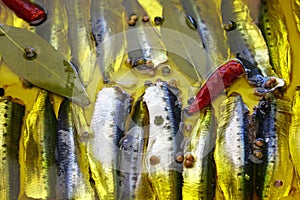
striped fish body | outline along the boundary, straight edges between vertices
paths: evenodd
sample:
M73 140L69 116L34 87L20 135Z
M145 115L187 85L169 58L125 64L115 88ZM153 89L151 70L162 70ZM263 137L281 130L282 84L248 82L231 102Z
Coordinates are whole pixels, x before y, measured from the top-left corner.
M68 36L70 43L71 48L72 60L71 60L74 65L78 67L79 73L82 81L85 86L91 81L95 66L96 62L96 56L95 45L92 40L91 33L91 29L89 20L90 18L90 12L91 0L76 0L74 1L64 0L65 5L68 17Z
M97 191L100 199L118 199L120 179L118 174L119 168L119 141L124 136L125 122L130 110L131 99L130 96L119 88L108 87L102 89L98 94L91 122L91 128L94 134L88 139L89 145L88 149L89 153L90 167Z
M21 131L22 122L24 115L25 107L18 104L12 102L6 99L2 98L0 101L0 123L1 121L0 130L0 173L2 176L0 183L0 189L1 199L7 200L14 199L18 199L20 188L20 168L18 159L19 147L19 142Z
M93 190L89 182L89 172L88 165L84 162L88 159L86 159L86 152L82 152L79 146L77 139L77 133L74 124L73 116L72 111L73 108L71 103L66 99L64 99L60 107L58 117L57 146L56 150L57 160L59 168L58 172L57 193L57 199L93 199L94 197Z
M225 60L229 59L229 51L230 53L229 47L224 29L222 29L222 22L220 10L220 6L217 0L213 0L209 1L201 0L187 1L181 0L183 6L187 14L191 16L195 19L197 26L197 30L202 40L204 46L208 53L211 57L213 61L214 67L216 67L223 63Z
M253 190L253 169L252 162L248 159L251 152L251 148L247 133L248 125L248 110L239 94L233 94L221 104L221 118L217 130L217 136L214 157L216 164L217 185L223 194L225 199L231 200L232 199L252 199Z
M262 151L263 156L262 159L262 163L256 165L255 172L256 170L256 194L262 199L268 199L272 200L279 199L289 194L291 188L293 176L293 166L290 158L289 149L288 134L291 117L291 102L273 98L275 97L272 96L267 99L261 101L256 116L258 123L258 129L256 135L256 137L264 139L264 143Z
M185 159L183 170L183 199L186 200L199 200L197 199L209 200L214 198L215 189L214 185L215 175L213 156L213 149L215 144L216 130L216 124L211 107L206 110L201 112L199 119L192 132L190 136L190 144L186 148L184 152L186 159L189 155L193 156L194 161L190 164Z
M56 134L57 121L50 101L48 92L44 90L40 90L32 109L28 115L25 122L24 139L24 166L23 166L25 173L25 180L24 187L26 196L31 198L42 199L54 199L56 196L57 167L57 165L55 158Z
M292 108L292 115L290 129L289 140L290 152L295 169L298 177L299 177L300 173L300 149L299 145L300 139L300 87L297 87L294 93Z
M124 9L122 6L122 1L118 0L91 0L91 13L92 27L92 31L96 45L97 62L100 68L103 78L103 82L109 82L111 77L112 73L117 71L121 66L122 63L118 63L116 58L123 56L126 41L124 32L125 32Z
M181 106L175 93L169 89L167 84L163 82L157 82L156 85L148 87L145 92L143 99L145 101L148 108L150 120L149 133L149 138L145 160L148 174L148 178L158 199L182 199L182 164L175 161L175 155L178 153L182 153L180 146L183 137L180 129L181 119Z
M154 199L153 192L151 187L149 183L146 179L146 175L143 163L144 163L144 155L147 144L149 127L149 116L147 108L144 102L140 98L135 104L133 113L130 120L129 130L126 132L125 136L121 139L120 144L121 153L120 156L120 163L121 181L119 193L119 198L124 200L129 199Z
M221 6L222 18L223 23L225 28L226 25L232 28L227 31L227 38L230 49L232 54L244 59L250 62L252 66L257 67L260 69L263 76L271 76L275 74L270 64L268 48L260 30L251 17L248 7L244 1L245 0L222 0Z
M263 35L266 40L269 51L270 59L271 64L275 72L279 77L284 79L287 86L290 84L291 72L291 52L290 45L288 39L288 35L286 21L285 16L281 8L279 0L264 0L261 7L261 12L260 27L261 25Z

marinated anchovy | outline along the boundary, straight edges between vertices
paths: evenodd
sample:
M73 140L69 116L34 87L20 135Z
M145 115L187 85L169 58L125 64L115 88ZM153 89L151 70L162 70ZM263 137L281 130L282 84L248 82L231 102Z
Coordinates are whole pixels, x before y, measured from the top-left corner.
M270 76L275 75L269 62L269 58L268 49L265 41L259 29L251 17L247 6L243 0L222 0L221 7L222 17L224 28L227 32L227 39L232 53L250 62L254 66L259 68L264 76Z
M111 74L116 71L120 68L122 63L117 63L116 59L124 54L125 42L125 29L124 10L121 0L91 0L91 9L92 31L96 43L97 61L101 71L103 78L103 82L109 82Z
M79 73L82 81L85 86L91 81L93 74L96 62L96 56L95 45L92 40L91 33L91 29L89 20L90 18L90 12L91 0L77 0L73 1L65 0L64 1L68 16L68 35L71 47L72 59L72 63L78 67Z
M256 164L256 184L256 192L260 199L279 199L285 196L288 196L291 188L293 176L293 166L290 159L288 135L291 118L291 102L279 99L275 99L272 95L270 97L261 101L255 114L257 120L258 128L256 135L257 138L262 138L263 142L262 151L262 161L260 164Z
M261 20L260 24L262 29L263 34L266 40L268 46L271 64L275 72L279 77L284 79L287 86L290 84L291 68L291 51L289 42L285 17L281 8L279 0L264 0L261 9Z
M40 90L37 98L32 109L28 115L25 122L24 139L24 156L23 154L24 161L23 166L25 174L24 173L25 180L24 185L25 195L30 198L43 199L56 199L57 164L55 158L56 134L57 121L49 98L48 91Z
M224 196L224 198L229 200L234 199L253 199L253 165L249 158L251 151L250 139L248 137L248 109L243 102L242 98L237 94L233 94L221 104L221 118L218 126L216 143L214 157L216 164L217 184Z
M68 39L68 19L66 11L66 8L63 1L61 0L34 0L34 2L44 6L47 10L49 17L47 21L43 24L39 26L35 27L35 32L46 40L56 49L61 53L69 60L71 59L71 54L70 45Z
M119 194L119 199L127 200L130 199L155 199L152 189L149 182L148 182L143 163L144 163L144 158L145 152L147 145L149 126L149 116L147 108L144 102L140 99L136 102L133 113L130 120L129 129L121 140L120 145L121 152L120 153L120 168L121 178Z
M136 0L124 0L122 3L125 8L126 6L126 11L129 25L132 20L132 24L128 26L128 31L126 32L127 40L128 57L132 60L133 67L141 68L141 70L145 70L148 68L152 68L157 66L162 63L167 61L168 59L164 45L161 40L161 38L156 28L151 25L151 23L144 23L137 19L142 17L146 12L139 4Z
M197 123L193 129L190 138L190 144L186 148L184 153L186 158L184 162L183 175L183 200L195 200L197 199L208 200L214 199L215 189L214 184L215 186L215 176L213 156L213 151L215 143L216 123L211 108L209 108L201 113L199 119Z
M300 87L298 86L295 91L294 94L292 108L292 115L290 129L289 140L290 152L293 163L298 177L299 177L300 173L300 151L299 147L300 137Z
M196 29L200 36L202 40L204 46L208 53L211 57L213 61L213 68L218 66L224 62L225 60L229 59L229 54L230 50L227 41L226 34L223 28L222 29L222 24L219 1L215 0L205 1L207 0L199 0L189 1L181 0L183 6L187 14L192 16L194 18L197 25L197 29Z
M293 0L292 3L292 9L294 18L296 22L298 31L300 32L300 0Z
M1 199L7 200L14 199L18 199L20 188L20 168L18 159L19 155L19 142L21 131L22 122L24 115L25 107L13 102L3 98L1 98L0 101L0 148L0 161L1 159L0 168L0 174L2 175L0 183L0 189Z
M72 103L70 103L66 98L62 103L59 110L57 129L58 127L57 136L57 146L56 150L57 160L59 168L58 169L57 196L58 199L93 199L94 197L93 190L90 184L89 179L89 169L86 160L86 152L81 151L85 149L80 148L80 143L76 140L77 133L74 125L74 121L72 111L73 108Z
M149 131L149 140L147 148L145 161L148 173L148 178L158 199L182 199L182 163L176 162L176 155L183 152L180 147L182 141L181 122L181 104L178 100L175 92L180 92L178 91L170 90L165 82L157 82L156 85L148 87L145 92L143 99L145 101L149 111L150 122Z
M97 191L100 199L118 199L120 182L118 174L119 168L119 141L124 136L125 122L130 110L131 98L127 93L116 87L103 88L98 94L91 122L91 126L93 134L89 139L89 150L90 167Z

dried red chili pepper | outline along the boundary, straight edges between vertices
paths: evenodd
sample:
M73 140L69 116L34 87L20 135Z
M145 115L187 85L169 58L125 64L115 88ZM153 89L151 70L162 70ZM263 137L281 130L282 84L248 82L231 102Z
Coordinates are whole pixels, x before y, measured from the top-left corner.
M240 76L245 73L244 67L240 61L236 59L232 59L227 62L219 67L210 75L206 81L202 86L197 94L195 99L189 107L187 112L191 114L196 112L210 104L212 100L220 94L224 89L228 87Z
M5 5L15 12L16 15L29 23L31 24L29 25L38 25L45 21L47 17L47 14L45 10L38 5L33 3L28 0L2 0Z

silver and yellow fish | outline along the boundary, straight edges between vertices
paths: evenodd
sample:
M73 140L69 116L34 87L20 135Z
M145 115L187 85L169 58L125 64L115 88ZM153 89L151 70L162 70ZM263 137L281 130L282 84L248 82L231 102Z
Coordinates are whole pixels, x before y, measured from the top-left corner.
M122 62L119 62L119 58L122 58L124 55L126 42L125 33L125 11L121 0L91 0L91 13L92 31L96 45L97 63L100 68L104 82L110 82L111 76L112 74L120 69Z
M214 147L216 140L216 128L217 124L214 118L212 109L209 108L204 111L201 111L199 118L189 137L189 145L185 148L184 152L185 156L185 160L183 166L183 185L182 194L184 200L190 200L205 199L209 200L214 198L215 190L215 170L213 158L213 153Z
M182 153L181 144L183 136L181 129L181 103L178 99L177 95L178 89L174 90L170 90L169 86L164 82L157 82L156 84L147 88L143 97L143 101L146 103L149 113L150 124L149 129L149 139L146 154L145 161L149 180L155 193L157 199L182 199L182 163L178 163L176 160L176 155Z
M12 199L17 199L20 191L20 176L19 153L19 141L21 132L21 128L25 111L25 107L9 100L4 98L0 98L0 161L0 173L2 176L0 183L0 189L1 199L9 200Z
M58 117L57 132L57 136L56 157L58 164L58 174L57 191L56 189L58 199L94 199L94 192L90 184L89 167L87 162L87 156L85 148L80 148L81 144L79 142L77 138L77 132L74 123L73 113L72 111L73 107L71 102L66 99L64 99L60 106Z
M130 112L131 98L128 93L116 87L105 87L98 94L91 122L92 135L88 138L88 153L90 164L91 173L94 180L96 189L101 200L102 199L118 199L120 180L118 173L119 169L119 155L120 151L119 144L120 139L124 136L125 126L125 122Z
M129 127L124 136L120 142L120 181L119 199L127 200L130 199L150 199L155 199L150 183L148 182L144 164L145 151L147 146L149 130L149 114L146 106L142 99L138 99L134 107L129 123Z
M248 135L248 109L244 103L240 95L234 93L221 103L221 110L220 119L217 130L217 136L214 157L216 165L217 186L221 191L226 200L239 199L249 200L252 199L253 193L253 183L254 179L253 172L253 165L249 158L251 151L251 144Z
M227 40L230 47L231 53L239 58L242 58L246 60L251 63L254 67L258 67L260 69L263 76L273 76L274 72L270 64L268 48L264 38L260 30L251 17L248 7L244 0L222 0L221 5L221 12L223 24L227 34Z
M24 155L19 155L24 157L24 162L21 167L24 168L24 172L25 181L24 185L25 195L30 198L43 199L52 199L56 198L57 165L55 155L57 124L57 120L50 101L48 92L44 90L40 90L32 109L25 120L25 127L23 137Z
M300 134L300 87L297 87L294 93L292 108L292 115L290 128L289 141L290 152L291 156L297 176L299 177L300 173L300 148L299 144Z
M72 58L71 60L73 64L77 67L82 81L86 87L93 77L93 73L96 65L96 53L94 41L92 39L91 29L90 22L90 18L91 0L76 0L74 1L64 0L65 7L67 12L68 20L68 38L70 43L71 49Z
M255 165L255 186L257 195L261 199L266 199L275 200L289 195L292 183L294 171L292 161L290 160L289 145L289 127L291 119L291 102L276 98L271 95L261 101L255 114L258 124L258 128L256 131L256 137L263 139L262 152L262 162Z
M269 51L270 59L271 64L275 72L279 77L284 79L287 86L290 84L291 74L291 50L289 42L286 21L285 16L281 7L279 0L263 0L261 8L261 18L260 23L262 30L262 32L266 40Z

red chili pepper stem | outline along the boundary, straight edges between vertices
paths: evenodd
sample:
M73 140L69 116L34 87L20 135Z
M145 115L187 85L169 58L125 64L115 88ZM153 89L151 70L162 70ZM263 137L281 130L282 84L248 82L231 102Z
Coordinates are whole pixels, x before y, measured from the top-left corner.
M195 99L192 103L188 108L188 114L192 114L196 112L209 105L213 99L214 99L223 91L227 88L239 77L245 73L245 69L240 60L236 59L231 59L217 68L207 79L205 83L202 86L197 94Z
M33 3L28 0L2 0L5 5L9 8L14 11L16 15L24 20L34 26L38 25L44 22L47 18L47 14L45 10L41 7L38 5Z

